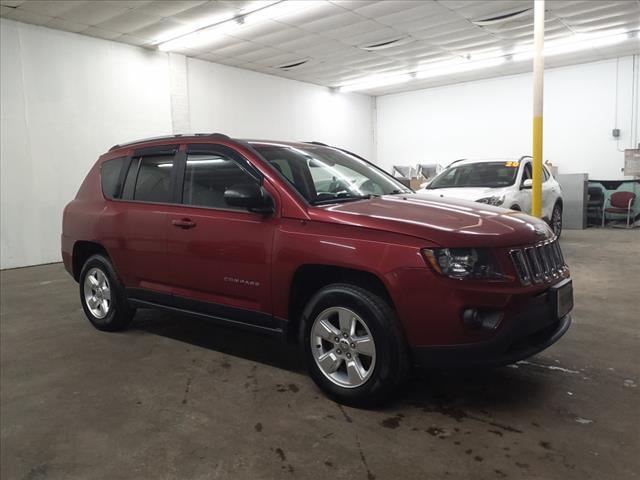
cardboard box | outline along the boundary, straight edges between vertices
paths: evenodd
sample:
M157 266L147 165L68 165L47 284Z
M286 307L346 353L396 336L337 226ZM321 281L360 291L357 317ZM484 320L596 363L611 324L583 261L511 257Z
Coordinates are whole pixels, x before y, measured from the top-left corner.
M424 177L412 177L409 182L409 187L413 190L418 190L421 186L421 185L427 181Z

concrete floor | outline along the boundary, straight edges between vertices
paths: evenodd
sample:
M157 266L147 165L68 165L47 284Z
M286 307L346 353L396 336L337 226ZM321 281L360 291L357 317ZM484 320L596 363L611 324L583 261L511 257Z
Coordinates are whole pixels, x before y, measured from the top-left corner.
M116 335L95 331L81 313L76 285L59 264L5 271L1 275L1 479L275 479L300 478L407 479L480 478L595 479L631 479L640 477L640 400L640 317L638 310L640 259L640 232L616 230L565 231L562 245L574 278L576 304L573 327L560 342L542 354L515 366L480 372L419 372L400 398L383 410L367 411L342 407L326 399L304 373L297 350L261 337L192 320L150 311L139 311L132 328Z

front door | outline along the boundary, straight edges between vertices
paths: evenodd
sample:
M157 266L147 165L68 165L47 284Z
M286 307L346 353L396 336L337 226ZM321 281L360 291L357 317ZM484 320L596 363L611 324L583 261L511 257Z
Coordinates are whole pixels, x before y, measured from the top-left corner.
M174 295L174 303L177 307L201 312L231 320L268 327L272 327L271 306L271 260L274 231L279 221L277 214L267 216L227 205L224 199L224 190L235 185L258 182L257 176L234 150L222 146L210 146L205 149L191 150L181 162L179 178L183 178L182 204L174 208L167 217L169 265Z
M519 199L521 210L527 214L531 214L532 202L532 190L529 188L526 189L522 188L524 181L528 179L532 179L532 166L530 161L527 161L522 165L521 170L522 170L521 175L519 182Z

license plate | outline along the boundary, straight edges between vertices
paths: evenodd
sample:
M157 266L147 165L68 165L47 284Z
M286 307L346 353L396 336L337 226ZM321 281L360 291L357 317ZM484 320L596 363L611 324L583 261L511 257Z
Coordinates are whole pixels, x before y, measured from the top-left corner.
M574 303L573 298L573 288L571 279L567 279L552 287L552 292L555 292L555 300L556 314L559 319L567 315L573 308Z

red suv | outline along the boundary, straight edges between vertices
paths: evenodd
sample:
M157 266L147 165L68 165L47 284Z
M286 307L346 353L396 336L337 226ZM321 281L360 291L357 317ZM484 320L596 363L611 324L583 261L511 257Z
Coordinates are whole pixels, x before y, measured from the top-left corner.
M188 314L302 343L311 377L327 394L344 403L358 404L377 402L388 396L406 376L412 364L427 366L479 366L507 364L533 355L557 341L568 329L573 301L571 280L556 237L544 222L519 212L481 204L416 194L382 170L351 152L314 142L245 141L214 133L151 139L115 146L101 156L64 212L61 254L66 268L79 283L82 306L90 322L100 330L114 331L127 327L137 308L157 308Z

